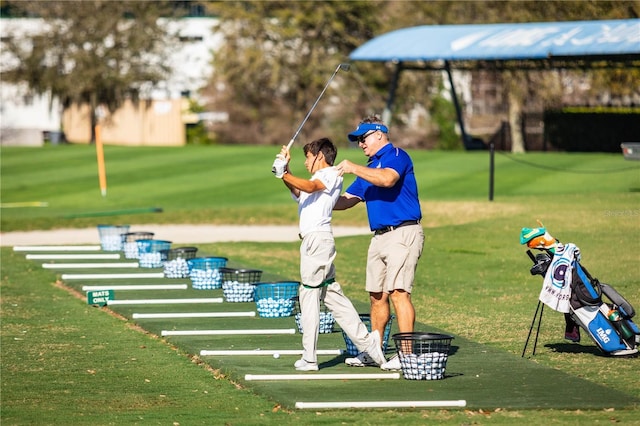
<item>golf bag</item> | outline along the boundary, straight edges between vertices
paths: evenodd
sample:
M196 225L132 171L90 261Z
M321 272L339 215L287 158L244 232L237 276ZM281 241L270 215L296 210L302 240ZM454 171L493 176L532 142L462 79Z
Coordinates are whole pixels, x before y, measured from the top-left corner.
M611 286L600 282L597 278L593 278L586 269L579 263L579 254L570 262L558 255L558 250L540 249L544 251L534 257L530 250L526 251L534 263L530 271L532 275L541 275L545 278L545 282L560 281L565 277L571 276L568 290L561 296L555 293L554 297L563 302L550 308L566 312L564 308L568 301L567 330L571 325L571 321L587 332L590 337L603 353L614 356L632 355L638 353L638 346L640 342L640 329L632 320L635 314L633 306ZM543 298L545 291L555 291L547 289L543 286L540 300L549 305ZM561 251L566 247L558 243L557 247ZM577 247L573 246L578 251Z

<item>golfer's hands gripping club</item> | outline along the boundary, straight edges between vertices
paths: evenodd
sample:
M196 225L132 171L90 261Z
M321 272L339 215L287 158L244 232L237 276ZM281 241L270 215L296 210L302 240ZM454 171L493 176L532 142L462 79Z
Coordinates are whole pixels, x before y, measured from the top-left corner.
M288 165L290 160L290 155L289 151L288 146L283 146L280 153L276 157L273 164L272 171L276 178L282 179L285 173L289 171Z

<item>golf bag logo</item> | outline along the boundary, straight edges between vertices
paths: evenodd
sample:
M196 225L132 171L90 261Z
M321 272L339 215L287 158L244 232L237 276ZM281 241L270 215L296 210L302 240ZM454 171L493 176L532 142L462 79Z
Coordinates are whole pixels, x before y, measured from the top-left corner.
M611 335L611 330L609 327L606 331L601 327L596 330L598 336L602 341L604 343L609 343L610 340L609 335L610 333Z
M560 257L554 262L552 266L552 271L551 284L555 287L559 289L563 289L566 285L570 285L566 281L567 272L571 266L571 262L569 259Z

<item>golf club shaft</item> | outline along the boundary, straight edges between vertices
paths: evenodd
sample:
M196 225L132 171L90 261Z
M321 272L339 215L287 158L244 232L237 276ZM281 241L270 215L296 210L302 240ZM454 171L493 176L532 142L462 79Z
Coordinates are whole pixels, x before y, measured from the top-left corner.
M321 92L308 112L286 147L286 151L290 149L301 130L313 111L326 90L337 73L341 69L348 71L351 65L347 63L342 63L338 65ZM284 159L282 155L278 154L272 166L272 172L276 174L276 167L278 160L282 161Z
M348 70L349 66L348 64L342 64L342 63L337 66L335 70L325 85L323 89L317 98L305 117L289 142L287 146L287 151L291 147L300 132L321 98L330 84L333 79L336 75L340 69Z
M321 98L338 72L340 69L349 70L349 64L345 64L341 63L336 68L312 106L298 128L286 147L289 149L292 145L300 132Z

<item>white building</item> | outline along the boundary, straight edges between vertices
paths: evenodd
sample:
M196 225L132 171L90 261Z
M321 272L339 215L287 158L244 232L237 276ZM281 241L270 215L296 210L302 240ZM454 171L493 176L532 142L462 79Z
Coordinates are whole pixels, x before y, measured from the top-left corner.
M175 100L185 96L191 96L198 102L198 92L206 83L213 72L212 62L213 54L223 42L221 35L214 32L214 27L219 19L199 17L167 21L169 32L177 35L179 48L169 52L169 64L173 71L169 79L161 83L148 94L149 98L155 101ZM62 108L57 99L53 99L48 95L39 95L31 93L25 84L16 85L1 81L0 86L0 145L11 145L42 146L46 134L53 143L57 142L62 128ZM0 36L2 40L9 38L19 37L39 31L44 24L43 20L35 18L0 18ZM10 68L16 59L3 49L0 53L0 70Z

